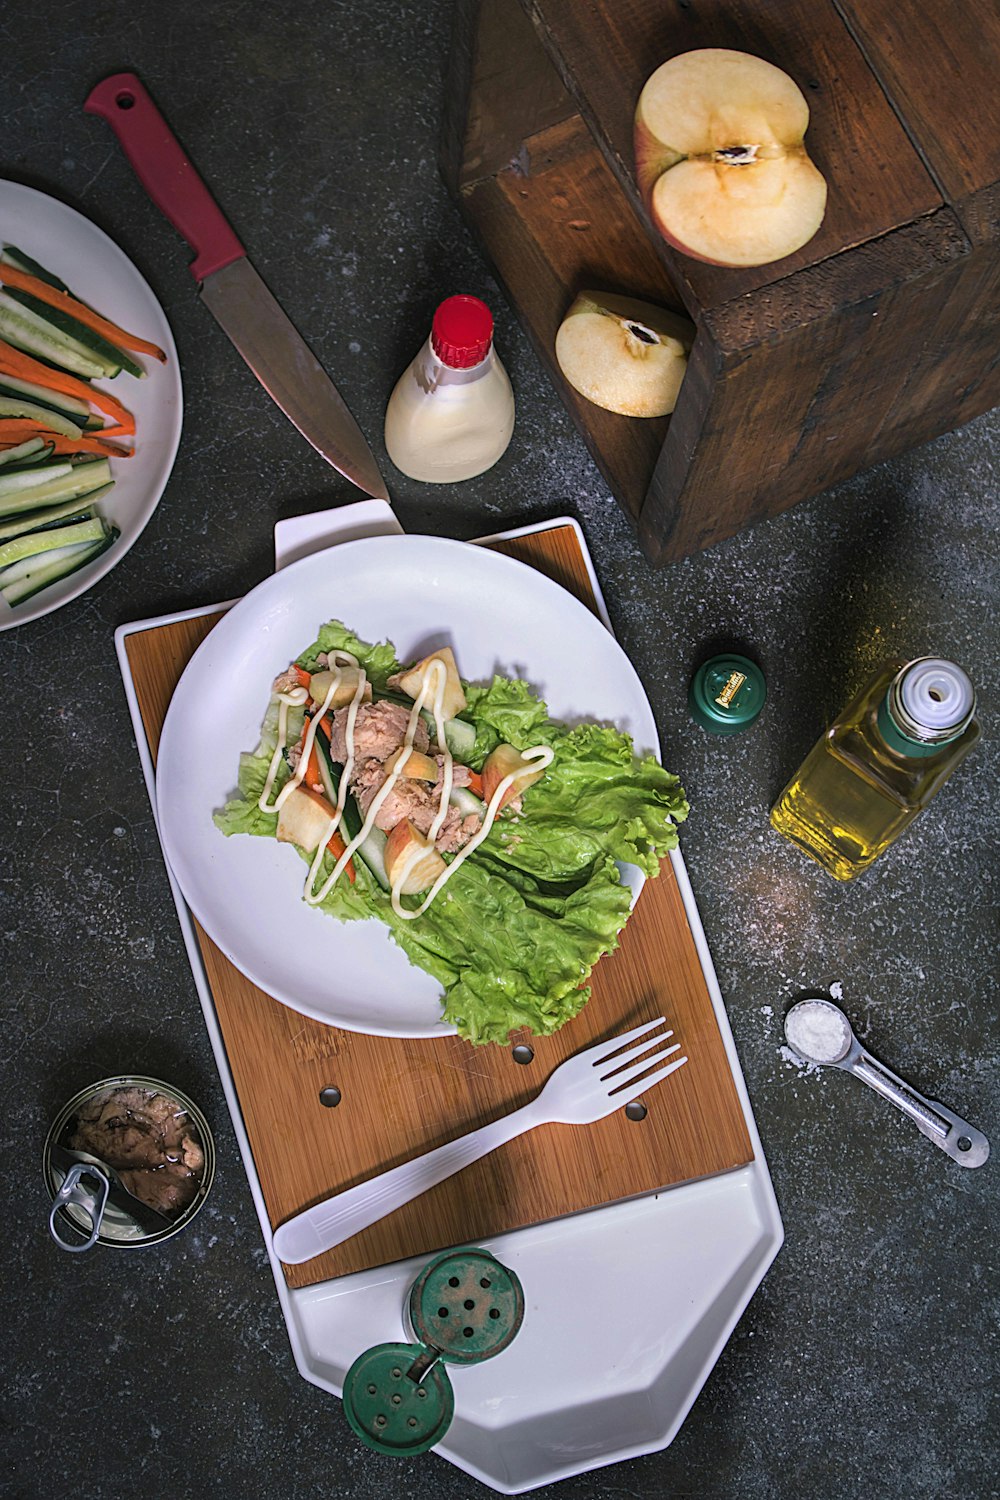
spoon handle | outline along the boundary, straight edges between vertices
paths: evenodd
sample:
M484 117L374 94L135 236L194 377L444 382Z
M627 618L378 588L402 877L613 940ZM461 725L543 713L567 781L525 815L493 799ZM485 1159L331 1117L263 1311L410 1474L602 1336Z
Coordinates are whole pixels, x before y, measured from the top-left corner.
M928 1099L859 1046L857 1056L850 1061L849 1070L856 1076L911 1119L922 1133L960 1165L973 1168L982 1165L989 1156L989 1142L985 1135L942 1104Z

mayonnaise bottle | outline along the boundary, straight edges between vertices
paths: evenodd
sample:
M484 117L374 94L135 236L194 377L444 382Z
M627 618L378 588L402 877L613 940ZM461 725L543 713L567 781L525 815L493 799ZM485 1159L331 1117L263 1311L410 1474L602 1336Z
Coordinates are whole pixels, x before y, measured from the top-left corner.
M385 417L385 444L393 465L410 478L430 483L450 483L478 476L496 463L509 445L514 423L514 399L509 379L492 345L493 319L488 307L475 296L454 295L438 305L427 342L398 381L389 400Z

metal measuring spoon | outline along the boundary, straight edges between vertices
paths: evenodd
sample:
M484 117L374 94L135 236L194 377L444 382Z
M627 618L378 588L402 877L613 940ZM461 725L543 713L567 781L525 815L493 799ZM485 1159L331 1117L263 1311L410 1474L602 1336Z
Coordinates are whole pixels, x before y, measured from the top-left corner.
M797 1002L787 1012L784 1024L786 1040L793 1050L806 1061L821 1066L834 1066L850 1072L907 1115L924 1135L963 1167L979 1167L989 1156L988 1137L939 1102L927 1099L870 1054L858 1040L844 1012L830 1000L814 998Z

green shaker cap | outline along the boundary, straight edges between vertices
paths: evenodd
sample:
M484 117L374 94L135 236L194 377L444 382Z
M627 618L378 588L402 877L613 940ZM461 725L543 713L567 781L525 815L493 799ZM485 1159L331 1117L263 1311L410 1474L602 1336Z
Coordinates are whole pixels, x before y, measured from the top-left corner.
M760 667L744 656L727 653L713 657L700 666L693 677L689 691L689 707L693 718L706 730L717 735L732 735L750 727L761 712L766 698L766 683Z
M419 1345L402 1343L381 1343L363 1352L353 1363L344 1379L343 1408L352 1431L369 1447L386 1456L407 1457L423 1453L442 1440L454 1414L454 1393L448 1376L434 1352Z
M428 1263L412 1286L409 1301L410 1322L417 1338L440 1352L442 1359L452 1364L474 1365L503 1351L518 1332L524 1316L524 1295L517 1275L487 1252L473 1247L446 1252Z

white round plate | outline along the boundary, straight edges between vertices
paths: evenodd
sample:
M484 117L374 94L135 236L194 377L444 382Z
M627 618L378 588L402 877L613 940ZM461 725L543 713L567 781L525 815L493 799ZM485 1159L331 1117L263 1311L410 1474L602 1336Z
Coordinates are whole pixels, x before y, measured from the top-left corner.
M561 587L521 562L480 547L433 537L400 535L345 542L294 563L264 581L226 614L192 657L173 696L160 739L156 777L158 823L167 860L196 918L235 966L277 1000L319 1021L352 1030L399 1037L430 1037L455 1031L441 1021L441 988L429 974L411 964L378 921L342 923L302 901L305 867L295 848L264 837L222 836L211 814L234 794L240 751L256 749L273 678L311 643L326 620L339 618L365 641L391 640L404 663L449 643L466 680L489 681L495 673L527 679L559 720L608 722L631 734L638 751L659 754L654 719L640 681L618 644L593 614Z
M111 460L114 487L100 502L101 512L121 531L118 540L93 563L11 609L0 597L0 630L9 629L52 612L84 592L107 573L124 557L151 518L172 469L180 438L182 419L182 389L176 348L166 317L152 290L128 257L102 230L73 209L46 194L14 182L0 180L0 241L12 243L65 282L76 296L125 329L157 344L167 355L166 365L145 355L136 356L148 373L142 381L123 372L112 381L95 382L96 387L113 393L136 418L135 454L126 460Z

